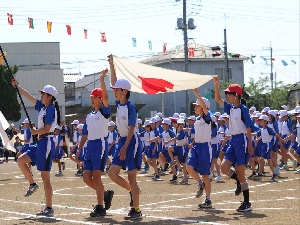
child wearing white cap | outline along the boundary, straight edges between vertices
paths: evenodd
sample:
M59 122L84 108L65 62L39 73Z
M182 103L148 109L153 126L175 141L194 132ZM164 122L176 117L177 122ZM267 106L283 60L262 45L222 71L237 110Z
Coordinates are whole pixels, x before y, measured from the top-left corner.
M71 124L73 127L73 135L72 142L73 140L73 145L76 145L78 142L78 136L79 136L77 131L77 127L79 124L79 120L73 120Z
M106 163L106 171L107 173L111 164L111 161L109 157L113 157L115 152L118 141L118 134L116 130L115 129L115 123L112 121L111 120L108 124L108 134L107 138L108 144L108 156L109 156Z
M143 161L144 163L144 167L141 173L147 173L149 171L150 167L147 161L146 157L148 153L150 145L151 144L147 141L150 139L151 126L150 125L150 120L145 120L144 124L144 128L145 130L141 133L140 134L141 140L143 141L144 145L142 156Z
M62 176L63 176L62 169L62 165L61 161L63 154L63 143L62 134L61 136L60 132L62 128L58 125L55 128L55 134L54 139L55 145L53 150L52 150L54 154L53 158L53 162L54 162L58 164L58 168L59 172L54 175L59 177ZM65 165L64 163L63 170L65 169Z
M219 144L220 142L218 134L218 130L216 122L217 122L217 118L215 116L211 116L212 123L211 124L211 138L210 142L212 151L212 156L211 169L211 173L210 178L212 179L214 168L215 167L217 172L217 176L215 179L216 182L218 182L222 181L222 177L220 173L220 166L218 162L219 154L219 150L220 146ZM221 126L220 127L221 129Z

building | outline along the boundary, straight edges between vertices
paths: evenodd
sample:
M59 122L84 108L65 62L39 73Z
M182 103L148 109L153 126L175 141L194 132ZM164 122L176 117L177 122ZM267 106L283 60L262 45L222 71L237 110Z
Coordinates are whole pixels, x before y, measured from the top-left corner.
M61 115L63 120L65 113L65 99L64 88L63 71L60 67L60 46L59 42L24 42L20 43L1 43L2 49L7 53L6 57L10 66L17 65L19 70L16 74L16 78L20 85L38 99L40 99L40 95L39 91L47 84L52 85L58 90L58 95L57 99L60 106ZM38 112L34 108L33 104L23 97L24 103L30 118L33 122L37 123ZM15 123L15 127L19 126L26 117L24 110L22 108L21 113L21 120Z

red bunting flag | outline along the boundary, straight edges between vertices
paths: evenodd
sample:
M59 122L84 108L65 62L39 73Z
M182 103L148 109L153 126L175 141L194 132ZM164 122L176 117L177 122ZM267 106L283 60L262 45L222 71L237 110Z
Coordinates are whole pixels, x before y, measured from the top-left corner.
M67 30L67 34L70 35L71 35L71 26L70 25L66 25Z
M13 14L11 14L7 13L8 20L8 24L11 25L13 25Z
M194 48L189 48L188 55L190 57L194 57Z
M101 36L101 42L107 42L105 32L100 32Z
M88 31L87 29L84 29L84 38L87 39Z
M166 53L167 43L164 43L163 46L163 52Z
M28 17L29 28L32 29L34 29L33 18L30 18Z
M51 33L52 27L52 22L47 21L47 27L48 33Z

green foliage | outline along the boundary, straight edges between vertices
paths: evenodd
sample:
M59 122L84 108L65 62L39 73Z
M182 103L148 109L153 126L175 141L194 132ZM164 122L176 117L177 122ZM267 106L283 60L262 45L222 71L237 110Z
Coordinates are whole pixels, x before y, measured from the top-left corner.
M21 115L20 110L21 110L21 106L18 101L16 89L12 87L11 82L11 76L8 71L6 66L0 65L0 88L1 92L0 97L0 110L3 114L7 120L14 121L18 121L21 119ZM14 76L16 73L18 69L17 66L13 66L15 67L11 67L11 70Z

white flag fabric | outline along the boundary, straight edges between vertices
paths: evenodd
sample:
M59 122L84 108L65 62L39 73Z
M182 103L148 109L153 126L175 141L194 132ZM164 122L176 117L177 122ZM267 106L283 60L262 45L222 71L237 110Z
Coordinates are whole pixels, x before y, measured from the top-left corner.
M119 79L127 79L131 82L132 86L131 91L134 92L146 94L157 94L165 92L173 92L192 89L197 88L201 86L214 78L210 75L203 75L177 71L149 65L121 58L114 56L114 64L118 80Z
M10 150L14 152L16 152L16 150L14 148L12 143L9 139L5 131L9 126L9 124L3 115L1 111L0 112L0 134L2 138L2 142L3 144L6 148L6 149Z

